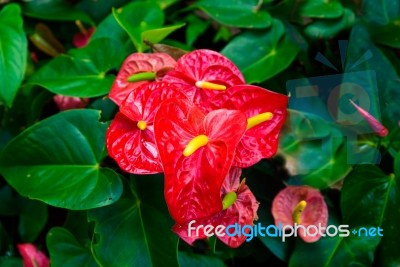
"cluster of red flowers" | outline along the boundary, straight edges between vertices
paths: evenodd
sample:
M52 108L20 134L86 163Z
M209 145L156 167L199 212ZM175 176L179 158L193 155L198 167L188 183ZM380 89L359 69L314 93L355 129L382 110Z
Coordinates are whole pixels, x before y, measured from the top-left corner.
M241 225L252 225L257 216L258 203L244 181L240 182L241 168L250 167L262 159L271 157L277 152L278 136L286 116L287 96L258 87L246 84L240 71L231 61L219 53L208 50L197 50L186 54L177 61L165 53L142 54L136 53L129 56L124 62L111 90L109 97L120 107L107 132L107 146L109 155L116 160L120 168L127 172L135 174L148 174L165 172L164 194L169 211L176 224L172 229L189 244L198 238L205 238L204 233L188 237L187 224L194 219L199 224L227 225L237 223ZM237 247L245 241L245 236L225 237L220 240L232 247Z

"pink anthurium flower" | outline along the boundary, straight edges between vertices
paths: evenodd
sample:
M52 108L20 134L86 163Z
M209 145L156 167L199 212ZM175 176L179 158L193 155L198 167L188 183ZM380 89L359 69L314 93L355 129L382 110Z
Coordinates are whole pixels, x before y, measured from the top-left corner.
M182 225L194 219L200 219L207 218L221 211L222 205L220 198L220 192L223 181L231 166L234 157L235 149L247 126L246 118L242 112L222 109L212 111L206 115L198 108L188 101L170 99L161 104L154 121L155 138L164 170L165 176L165 183L164 190L167 206L172 217L177 223Z
M365 110L359 106L350 99L350 102L354 107L368 123L373 130L376 134L382 137L385 137L388 133L388 131L386 127L381 124L378 120Z
M191 245L195 240L206 238L207 236L203 227L199 228L198 232L196 229L199 225L211 225L214 227L213 232L219 239L227 245L233 248L239 247L247 238L245 235L236 233L232 236L227 235L225 232L226 227L230 225L236 225L242 229L245 226L253 226L253 222L258 219L257 212L259 204L243 179L242 184L240 181L241 169L233 167L229 172L224 181L221 191L221 200L223 204L223 211L207 219L199 220L189 226L191 226L190 237L188 230L188 223L183 226L177 224L173 227L173 231L184 240ZM215 232L218 231L225 234L220 236ZM237 230L230 231L231 235ZM245 231L249 232L250 228Z
M275 220L276 227L282 224L282 227L289 225L293 226L294 224L301 225L307 228L309 226L314 225L318 228L319 224L323 227L327 227L328 217L328 209L323 197L318 190L307 186L288 186L277 194L274 199L272 205L272 214ZM309 243L318 241L322 237L318 232L315 236L307 235L304 230L305 229L299 228L298 234L304 241Z
M161 82L145 83L136 90L132 91L121 104L120 111L115 117L107 131L106 138L106 143L109 155L116 160L120 168L130 173L139 174L161 173L163 169L159 157L154 138L154 128L153 124L155 114L158 109L161 102L172 97L177 98L186 99L185 95L172 85Z
M87 98L83 98L67 96L59 95L55 95L53 98L54 101L58 107L60 111L68 110L70 109L74 109L85 108L88 103L89 103L89 99Z
M114 101L118 105L120 105L129 93L142 85L155 81L161 81L161 78L169 71L175 67L176 62L170 55L163 53L154 53L150 54L140 53L134 53L127 57L123 63L110 91L109 98Z
M207 111L207 108L202 104L207 101L209 98L226 90L232 86L245 83L244 79L240 71L229 59L214 51L204 49L200 49L186 54L178 60L174 70L168 73L163 79L163 81L171 83L176 83L183 87L192 101L202 109Z
M253 165L263 158L269 158L275 155L278 147L280 131L286 119L288 99L286 95L276 93L257 86L249 85L239 85L231 87L225 94L220 94L209 100L209 104L212 109L221 108L233 109L242 111L246 115L248 122L247 129L237 148L233 166L245 168Z
M24 243L26 244L18 244L17 247L23 259L23 261L24 267L48 267L50 264L48 257L42 252L37 249L33 244L29 243Z

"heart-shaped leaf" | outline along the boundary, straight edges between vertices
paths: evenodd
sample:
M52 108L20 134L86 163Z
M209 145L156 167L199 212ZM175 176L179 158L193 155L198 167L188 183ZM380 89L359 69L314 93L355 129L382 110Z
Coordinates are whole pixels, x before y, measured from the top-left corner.
M27 42L23 27L20 7L15 4L10 4L3 8L0 13L0 93L0 104L3 103L8 106L11 107L16 94L24 76L27 57Z
M92 110L72 110L57 114L32 126L13 139L3 151L0 157L0 171L10 185L14 187L21 195L40 200L54 206L72 209L88 209L108 205L116 201L122 192L122 184L117 174L110 169L100 167L99 165L104 156L105 135L107 124L98 122L100 115L98 111Z
M88 219L95 222L95 236L92 242L92 250L96 258L102 266L178 266L177 253L177 244L178 238L174 235L170 229L173 224L168 215L163 196L163 181L161 176L155 176L140 177L132 178L131 191L128 189L117 203L110 206L92 210L88 212Z
M223 24L236 27L251 28L268 28L271 24L271 17L269 13L263 10L260 10L260 5L258 0L221 0L217 1L211 0L201 0L194 5L199 8L205 12L215 20Z
M98 266L91 252L89 247L86 247L78 242L74 236L66 228L56 227L51 229L47 235L46 241L48 247L51 260L51 265L55 267L60 266L71 266L94 267Z
M290 64L295 58L300 49L285 33L285 28L282 22L274 18L272 27L266 31L259 32L251 31L244 32L233 39L221 52L222 53L233 61L242 71L247 83L262 82L275 75L289 66Z
M79 20L90 24L94 24L91 18L87 14L80 10L75 8L66 1L60 0L47 0L45 1L25 1L22 7L24 15L35 18L40 19L60 21L72 21Z
M123 50L121 43L115 40L109 39L96 39L83 48L70 50L68 55L62 55L52 60L29 78L28 84L35 84L43 87L54 93L63 95L81 97L93 97L107 94L116 76L106 73L110 70L120 66L125 55L119 51Z
M376 227L380 226L383 230L383 236L379 248L380 266L395 266L400 264L400 257L396 244L400 238L400 234L397 228L400 217L400 212L399 208L400 204L400 178L392 174L387 176L377 167L373 165L360 165L346 177L342 190L341 206L343 214L343 218L344 222L352 226L359 226L370 225Z

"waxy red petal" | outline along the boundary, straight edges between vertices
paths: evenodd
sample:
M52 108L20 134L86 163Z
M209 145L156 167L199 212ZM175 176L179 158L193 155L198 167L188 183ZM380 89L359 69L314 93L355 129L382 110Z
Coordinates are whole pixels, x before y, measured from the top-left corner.
M140 130L137 126L137 122L133 121L121 113L118 112L108 128L106 136L106 143L109 155L116 161L121 169L127 172L137 174L149 174L162 172L162 168L154 138L154 133L153 126L150 126L144 130Z
M276 154L279 142L279 134L286 118L288 98L287 96L270 91L260 87L249 85L240 85L229 88L224 94L220 94L209 100L209 104L212 109L220 108L235 109L242 111L249 118L262 113L269 112L273 113L272 119L254 127L246 131L241 141L238 145L233 166L245 168L253 165L263 158L269 158Z
M17 247L23 259L23 261L24 267L48 267L50 263L48 257L42 252L37 249L34 245L29 243L24 243L26 244L18 244Z
M224 85L228 88L232 86L245 83L244 79L239 69L229 59L214 51L203 49L199 49L184 55L178 60L174 70L168 73L162 80L166 82L180 84L185 90L192 101L204 110L202 103L207 101L211 97L221 93L221 91L202 89L197 88L194 84L198 81L205 81L214 83Z
M296 206L300 201L305 200L307 204L301 215L301 225L307 227L310 225L314 225L318 227L320 223L322 227L326 227L328 220L328 209L323 197L318 190L307 186L288 186L277 194L273 200L272 209L272 214L275 220L277 227L281 222L282 226L289 225L294 225L292 214ZM318 234L314 237L305 235L301 228L298 235L306 242L315 242L319 240L321 236Z
M196 223L192 224L191 227L196 227L200 225L211 225L215 228L219 225L227 226L236 224L236 223L242 227L246 225L253 226L253 221L258 219L257 212L259 204L250 190L247 185L244 184L240 185L241 168L232 168L231 169L225 179L221 191L221 198L227 193L233 191L237 193L237 198L233 205L208 219L196 220ZM188 224L182 225L175 224L172 230L187 243L193 244L194 240L206 238L203 227L198 230L192 230L190 236L188 234ZM223 236L218 236L219 239L227 245L234 248L238 247L246 241L246 236L242 235L241 236L237 235L231 237L227 235Z
M150 54L140 53L135 53L127 57L123 63L110 91L109 98L114 101L118 105L120 105L130 92L143 85L152 82L150 81L128 82L127 78L135 74L143 72L156 72L157 78L156 80L160 81L167 71L173 69L176 63L174 59L167 54L163 53L154 53Z
M233 161L235 147L244 133L247 123L245 115L238 111L218 110L211 112L205 116L200 110L188 101L176 100L171 99L164 102L160 107L156 115L154 123L156 140L165 174L165 198L171 215L177 223L182 225L194 219L200 219L209 217L221 211L222 207L220 192L223 181ZM183 156L183 152L188 143L195 137L202 134L207 135L209 140L208 144L200 148L190 156Z
M153 124L155 114L163 101L170 98L181 99L187 99L186 95L183 93L176 87L174 85L163 82L153 82L142 85L135 90L131 92L121 104L120 111L126 116L132 120L136 122L143 120L149 125Z

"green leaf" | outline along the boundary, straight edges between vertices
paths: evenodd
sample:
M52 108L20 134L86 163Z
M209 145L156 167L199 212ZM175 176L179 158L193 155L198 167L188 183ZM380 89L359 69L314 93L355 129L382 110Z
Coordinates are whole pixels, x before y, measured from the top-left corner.
M27 40L23 28L23 20L22 20L20 7L16 4L9 4L0 11L0 91L0 105L2 102L7 106L11 107L19 87L24 77L27 59Z
M208 256L204 255L185 252L180 252L178 253L179 259L179 266L182 267L224 267L226 266L224 262L220 259L216 257Z
M14 187L21 195L40 200L50 205L71 209L88 209L108 205L116 201L120 196L122 189L122 184L117 174L113 171L99 166L103 158L105 147L105 133L108 125L98 122L100 115L98 111L92 110L72 110L57 114L30 127L12 140L3 151L0 157L0 171L10 185Z
M393 175L386 176L378 167L372 165L362 165L358 167L346 177L342 190L341 206L343 215L344 222L354 226L370 225L383 228L383 235L379 249L380 266L395 266L400 264L400 256L398 252L397 244L400 237L400 233L397 228L400 220L400 178Z
M51 229L47 235L46 240L47 246L49 250L51 261L51 266L53 267L62 266L98 267L98 265L93 257L89 247L87 247L79 243L76 239L66 228L56 227Z
M116 20L123 29L127 32L130 37L136 48L139 52L143 52L144 48L142 37L142 33L145 31L158 28L163 24L164 20L164 14L161 9L156 3L152 2L133 2L121 8L117 9L113 9L113 15Z
M128 1L130 0L114 0L100 1L86 0L82 0L77 3L76 7L86 13L97 22L98 22L104 19L108 16L112 16L113 15L109 13L113 7L118 8L123 5L130 2ZM114 31L112 35L116 34L115 33Z
M400 177L400 151L399 151L396 156L395 158L394 167L394 171L396 176L399 177Z
M285 27L281 21L274 19L272 27L269 30L260 32L260 31L255 32L249 31L242 33L232 40L221 52L235 63L242 71L245 78L248 83L261 82L266 80L272 77L289 66L296 56L300 49L285 33Z
M184 24L186 23L182 23L176 25L168 26L160 28L148 30L141 33L141 40L144 41L148 41L154 44L158 43L164 39L171 33L176 30L186 25Z
M187 45L192 46L199 36L204 33L209 26L210 22L206 20L201 19L198 17L192 14L191 14L187 16L186 20L188 24L186 28L186 41Z
M299 14L300 12L301 16L313 18L337 18L343 15L343 8L340 2L336 0L327 1L325 0L309 0L304 2L303 2L300 7Z
M61 0L37 0L33 1L24 1L22 7L24 15L34 18L41 19L59 21L72 21L79 20L93 25L94 23L90 17L85 13L73 7L65 1Z
M18 229L19 235L23 242L33 242L38 236L45 226L46 225L48 216L47 211L47 207L44 203L34 200L27 199L22 197L14 192L7 184L0 189L0 215L11 216L19 215Z
M352 26L355 22L356 17L352 10L344 8L343 14L340 18L332 19L325 19L317 20L307 26L304 30L305 34L311 38L317 39L321 38L326 39L331 38L337 35L341 31L346 29Z
M112 205L103 208L90 210L88 213L89 220L95 222L95 237L92 242L92 250L98 262L103 266L178 266L177 253L177 246L178 238L171 230L173 223L168 215L167 210L163 196L163 180L161 176L154 175L145 177L135 177L131 186L131 192L126 192L119 201Z
M347 162L347 148L341 133L332 123L328 122L321 117L309 113L290 110L290 118L281 136L280 143L280 148L281 154L285 156L286 162L286 166L292 175L289 181L290 184L305 184L322 189L332 185L340 180L350 171L351 167ZM313 102L314 107L318 106L318 102Z
M371 34L371 38L377 43L386 45L392 47L396 48L400 48L400 39L398 35L398 33L400 30L400 19L396 19L396 20L390 22L390 23L383 26L377 27L369 27L369 30Z
M371 23L381 25L385 25L396 19L400 16L400 4L398 1L386 0L362 0L362 13L364 18Z
M40 69L29 79L28 84L35 84L43 87L54 93L68 96L87 97L92 97L104 95L108 93L116 76L106 73L110 70L119 66L124 58L124 53L120 53L123 49L120 43L115 40L109 39L96 39L82 49L74 49L69 51L69 55L62 55L54 59Z
M290 259L289 264L290 267L324 267L347 266L371 266L373 259L374 251L379 242L380 239L376 237L355 236L350 234L348 237L322 237L318 242L312 243L305 243L299 240L298 241L295 249Z
M245 28L267 28L271 25L272 19L269 13L260 9L259 2L258 0L221 0L217 1L213 0L201 0L194 4L194 6L199 8L205 12L211 17L215 20L223 24L230 26Z

